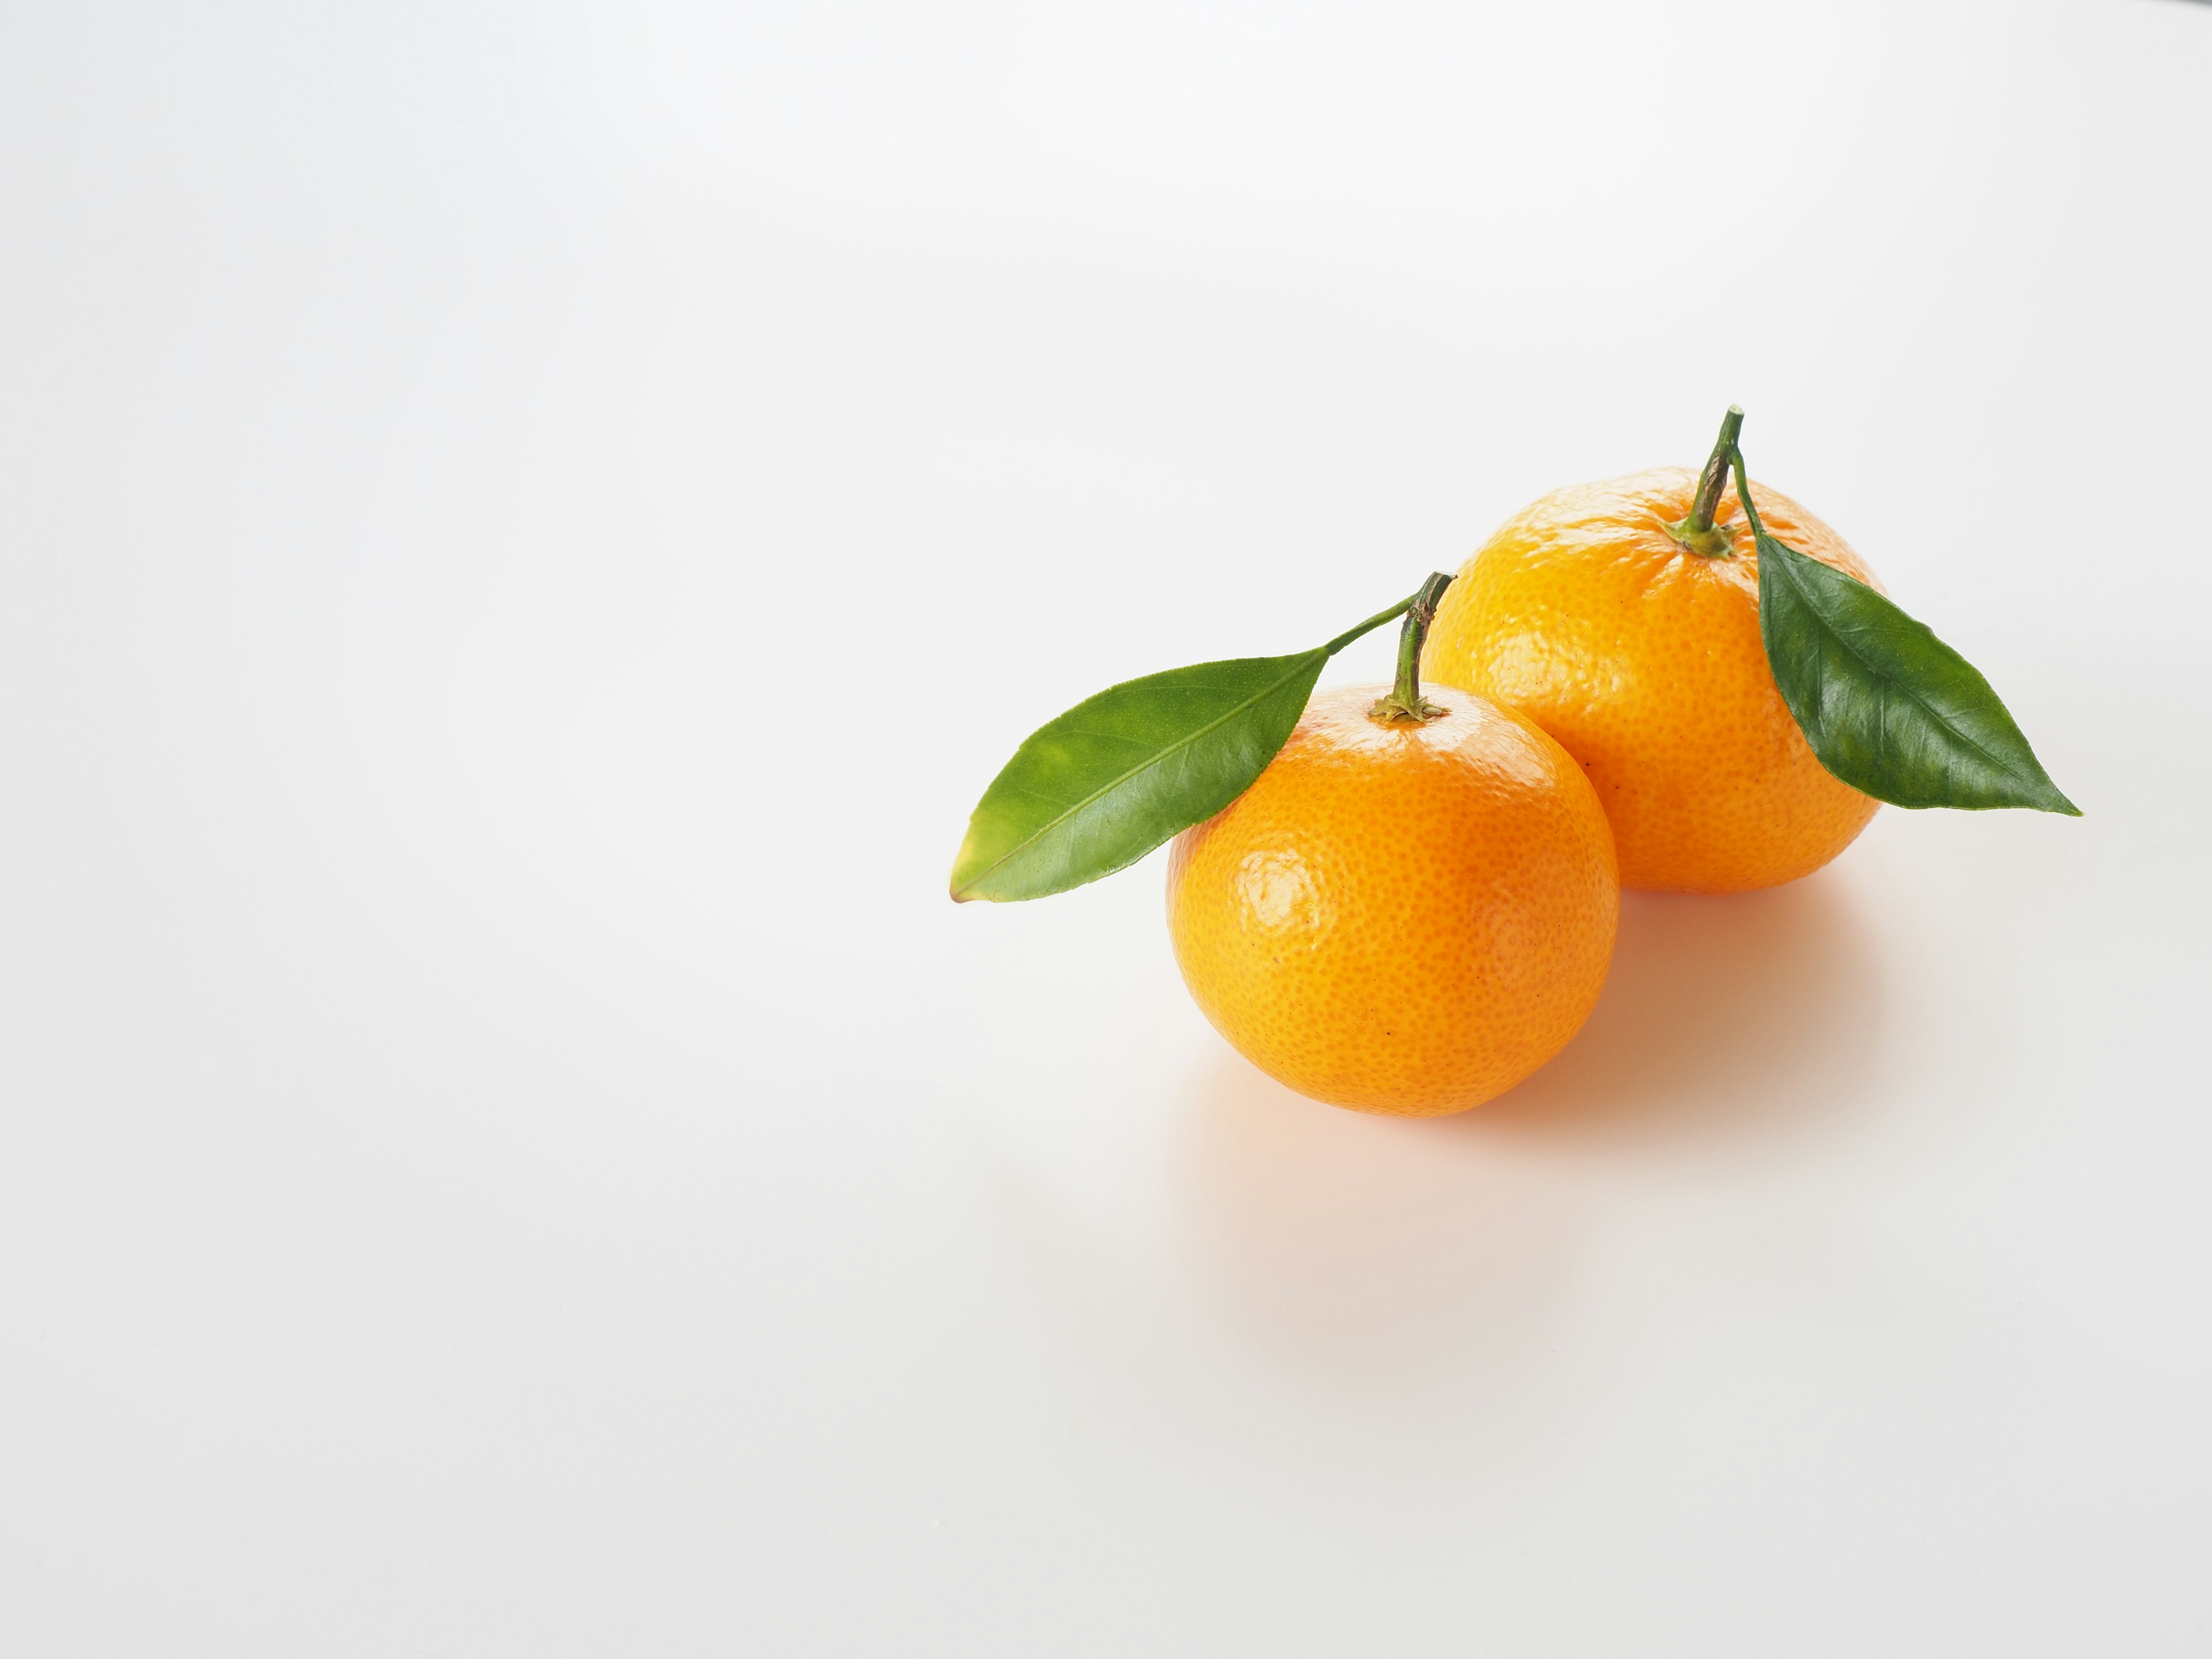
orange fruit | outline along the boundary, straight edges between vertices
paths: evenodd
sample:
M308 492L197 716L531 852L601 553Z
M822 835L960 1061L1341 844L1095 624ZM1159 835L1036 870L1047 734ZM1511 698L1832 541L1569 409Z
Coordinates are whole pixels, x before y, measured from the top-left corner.
M1559 742L1586 771L1613 826L1624 885L1720 894L1769 886L1808 874L1840 854L1869 823L1879 803L1833 777L1817 761L1775 686L1759 629L1757 556L1730 483L1715 519L1731 551L1715 558L1688 551L1667 529L1689 514L1699 475L1681 468L1659 468L1611 481L1554 490L1513 517L1467 562L1443 597L1427 636L1422 674L1520 709ZM1878 588L1876 578L1838 535L1796 502L1753 482L1753 499L1771 533L1794 548Z
M1583 1024L1603 984L1614 939L1620 894L1610 832L1595 795L1574 760L1529 720L1475 696L1429 687L1446 712L1426 724L1382 724L1369 715L1376 687L1317 693L1283 749L1242 797L1175 841L1168 875L1168 917L1178 963L1198 1006L1227 1040L1257 1066L1295 1091L1321 1101L1370 1112L1430 1116L1466 1109L1501 1093L1558 1052Z

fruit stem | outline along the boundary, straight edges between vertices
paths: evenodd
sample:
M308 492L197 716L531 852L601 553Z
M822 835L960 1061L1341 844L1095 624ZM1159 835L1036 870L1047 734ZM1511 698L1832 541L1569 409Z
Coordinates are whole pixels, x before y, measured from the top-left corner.
M1752 499L1747 466L1740 449L1734 448L1730 458L1737 488L1739 499L1754 537L1754 542L1767 538L1767 534L1757 508Z
M1370 707L1369 718L1382 725L1426 724L1449 711L1427 702L1421 694L1419 674L1421 648L1438 603L1454 578L1443 573L1432 573L1407 605L1401 629L1396 679L1393 690Z
M1664 525L1668 532L1686 550L1706 558L1728 557L1733 551L1731 538L1714 526L1719 502L1729 475L1731 457L1735 453L1744 413L1739 406L1731 405L1723 419L1717 439L1701 474L1692 510L1683 520Z

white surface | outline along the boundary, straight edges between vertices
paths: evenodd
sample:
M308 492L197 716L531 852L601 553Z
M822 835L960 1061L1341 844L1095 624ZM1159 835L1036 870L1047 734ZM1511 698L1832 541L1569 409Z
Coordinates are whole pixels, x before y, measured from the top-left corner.
M700 8L9 7L0 72L0 1648L23 1656L2198 1654L2206 1651L2207 1313L2207 619L2212 10L2179 3L1869 6ZM1828 873L1732 902L1635 899L1605 1002L1565 1058L1480 1116L1427 1126L1360 1119L1290 1097L1224 1050L1183 998L1159 923L1158 863L1048 904L954 908L941 884L973 797L1030 726L1110 679L1211 654L1298 648L1401 594L1547 487L1700 456L1732 398L1759 473L1814 506L2002 690L2087 819L1888 814ZM1379 678L1379 637L1339 667Z

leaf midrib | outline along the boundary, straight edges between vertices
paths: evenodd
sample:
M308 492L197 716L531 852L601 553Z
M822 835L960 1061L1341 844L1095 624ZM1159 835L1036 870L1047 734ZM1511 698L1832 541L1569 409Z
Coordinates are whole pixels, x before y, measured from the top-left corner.
M1298 659L1302 665L1174 744L1157 750L1145 761L1125 770L1040 826L962 885L960 892L966 893L1050 831L1127 781L1162 763L1170 755L1194 743L1288 684L1315 653L1310 653ZM1035 796L1035 790L1023 790Z

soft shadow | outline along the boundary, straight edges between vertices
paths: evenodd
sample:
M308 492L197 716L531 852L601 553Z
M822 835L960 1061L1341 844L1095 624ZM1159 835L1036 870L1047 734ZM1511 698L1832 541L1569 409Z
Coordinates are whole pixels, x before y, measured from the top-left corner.
M1396 1394L1427 1392L1425 1378L1514 1370L1540 1348L1586 1234L1585 1194L1565 1190L1531 1159L1439 1132L1437 1121L1376 1117L1317 1104L1290 1092L1225 1049L1195 1078L1186 1134L1176 1147L1171 1188L1183 1261L1233 1322L1311 1377L1335 1376L1364 1396L1380 1385Z
M1879 1042L1884 1001L1876 951L1849 882L1826 871L1783 887L1725 897L1624 893L1620 938L1607 986L1589 1024L1561 1054L1511 1092L1449 1123L1459 1134L1534 1137L1564 1147L1702 1142L1815 1131L1856 1102Z
M1586 1243L1619 1212L1613 1198L1645 1159L1705 1153L1725 1158L1841 1121L1863 1093L1882 1012L1877 955L1847 882L1819 877L1784 888L1729 898L1626 895L1614 969L1592 1021L1553 1065L1504 1097L1451 1120L1397 1120L1346 1112L1301 1099L1224 1049L1195 1079L1172 1175L1186 1262L1236 1322L1314 1376L1335 1376L1353 1389L1453 1399L1472 1383L1495 1395L1555 1341Z

